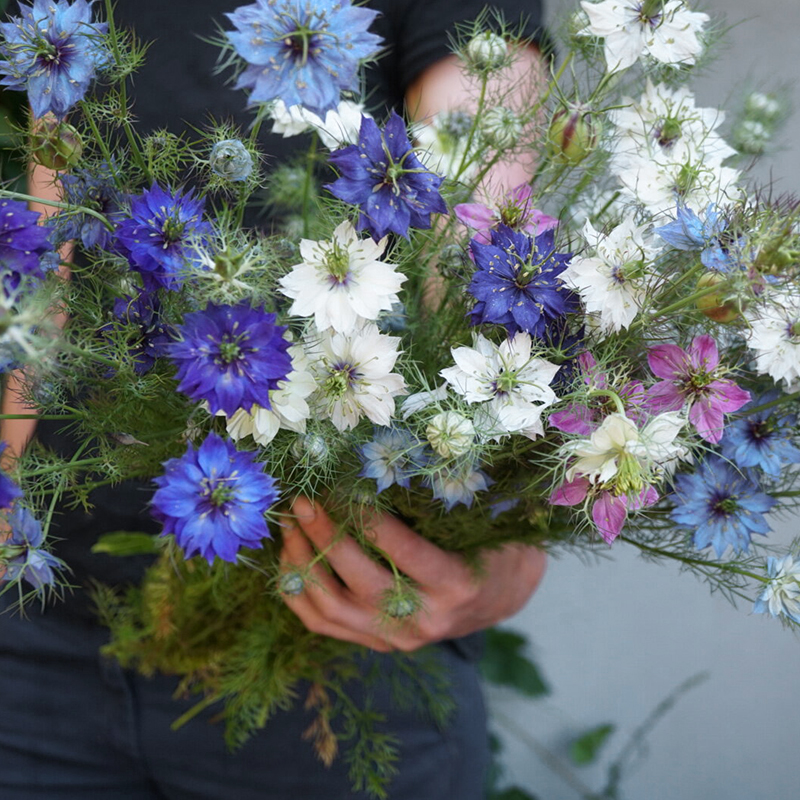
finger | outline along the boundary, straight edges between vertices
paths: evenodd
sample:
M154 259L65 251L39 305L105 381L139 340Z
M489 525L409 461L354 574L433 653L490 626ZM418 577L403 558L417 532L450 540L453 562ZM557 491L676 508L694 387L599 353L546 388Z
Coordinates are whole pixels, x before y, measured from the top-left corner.
M344 602L342 586L318 564L311 568L311 579L299 595L282 595L284 602L297 615L310 631L342 640L362 645L381 652L389 652L392 648L384 639L362 630L349 628L329 618L332 598L336 598L334 605L338 606ZM314 552L309 542L297 528L284 526L284 544L281 554L281 562L284 568L293 568L303 570L314 557Z
M354 594L375 604L381 595L394 584L394 579L391 573L367 555L362 548L352 537L339 534L328 516L320 505L314 506L304 497L298 497L295 502L292 510L303 532L311 541L318 550L324 552L327 561L341 579Z
M468 580L472 579L472 573L459 556L445 551L417 534L401 521L389 514L381 514L371 528L368 534L373 542L389 557L398 569L423 587L436 587L444 583Z

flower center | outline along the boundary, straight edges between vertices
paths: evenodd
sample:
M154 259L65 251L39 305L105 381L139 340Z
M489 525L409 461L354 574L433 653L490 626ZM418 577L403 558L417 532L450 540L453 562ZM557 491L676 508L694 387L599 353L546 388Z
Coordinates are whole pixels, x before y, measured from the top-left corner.
M505 395L509 393L518 385L518 381L516 375L513 371L505 371L500 373L494 383L495 393L498 395Z
M679 197L685 197L696 186L697 180L700 174L700 169L696 166L687 163L681 166L680 170L676 176L673 188Z
M717 501L714 507L714 511L720 514L727 516L736 513L739 509L739 505L735 496L729 496Z
M345 284L350 273L350 256L348 251L340 245L338 241L334 240L326 253L325 263L332 280L336 284Z
M170 244L180 241L183 235L187 223L179 218L178 214L174 214L163 221L162 234L164 241L165 247Z
M244 338L246 338L246 334L241 334L235 337L228 333L225 333L218 345L219 359L222 363L228 365L241 359L243 355L243 349L241 345Z
M619 452L617 472L614 478L615 488L620 494L637 493L641 492L645 484L643 479L641 466L637 458L629 453L623 451Z
M800 341L800 320L788 325L788 336L796 342Z
M331 369L330 373L323 383L323 391L327 397L338 399L344 396L352 386L355 375L355 368L347 363L334 365Z
M677 141L681 137L682 129L680 120L674 117L667 117L661 124L654 129L654 137L658 145L665 149L670 149Z
M662 0L645 0L639 5L638 14L640 21L644 24L648 24L652 27L657 27L661 20L661 13L663 4Z
M287 33L283 39L283 43L287 56L293 60L299 66L303 66L307 63L309 56L318 57L322 49L319 46L319 35L324 32L310 28L307 23L301 23L296 21L294 29Z
M201 482L203 496L207 498L211 505L217 508L221 508L233 500L235 496L235 489L230 479L208 478L203 478Z

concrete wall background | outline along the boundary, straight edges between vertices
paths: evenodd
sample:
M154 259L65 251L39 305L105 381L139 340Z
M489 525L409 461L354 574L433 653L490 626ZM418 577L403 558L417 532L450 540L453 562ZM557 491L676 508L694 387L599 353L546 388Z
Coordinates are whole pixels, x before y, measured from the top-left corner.
M604 764L614 757L635 728L664 697L690 675L707 670L711 678L684 697L648 736L649 754L621 785L626 800L760 800L798 795L797 747L800 740L800 640L771 618L753 614L743 603L736 609L693 577L670 565L646 563L629 548L612 547L608 560L588 565L572 555L553 560L542 587L523 612L508 623L530 636L534 654L553 690L545 701L527 702L499 691L490 692L490 706L519 725L554 753L563 756L570 738L596 725L613 721L618 729L607 744L600 766L575 771L596 792L604 785ZM796 0L764 0L756 5L742 0L708 0L701 9L725 16L732 27L720 59L694 84L700 103L730 108L737 91L799 80L800 3ZM494 724L505 740L507 776L542 800L573 800L581 795L553 772L499 720ZM753 172L763 181L771 178L777 193L800 192L800 126L796 112L778 139L777 151ZM800 518L777 519L772 540L787 542L800 532ZM550 19L578 4L570 0L547 0ZM800 106L800 93L794 86L794 107Z

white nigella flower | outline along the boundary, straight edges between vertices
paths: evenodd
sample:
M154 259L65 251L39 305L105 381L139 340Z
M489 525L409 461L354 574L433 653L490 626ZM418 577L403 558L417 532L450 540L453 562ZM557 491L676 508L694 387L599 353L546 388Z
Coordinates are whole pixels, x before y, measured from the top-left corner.
M358 139L362 116L371 116L364 112L362 105L350 100L341 100L336 109L329 110L324 119L300 105L287 107L282 100L276 100L269 114L273 120L272 133L286 138L298 135L308 130L316 130L323 144L331 151L347 144L356 143Z
M669 156L678 148L678 159L682 160L686 155L685 147L680 144L690 143L694 151L702 153L705 161L717 164L737 153L715 132L725 119L724 112L713 108L697 108L693 94L685 87L671 89L662 84L654 85L648 78L645 92L637 102L628 97L622 100L628 107L612 110L609 114L612 123L616 126L618 134L613 141L615 157L614 170L624 168L630 156L658 154Z
M306 421L310 416L310 409L306 400L318 386L309 370L309 362L302 345L295 344L290 347L288 352L292 360L292 370L284 381L278 383L278 388L270 393L270 409L254 405L250 411L240 409L227 419L227 430L232 439L236 441L249 435L260 445L265 446L274 438L280 428L305 433ZM285 334L288 339L292 334Z
M800 624L800 559L789 554L780 559L772 557L768 558L768 573L770 580L761 593L755 603L754 608L755 613L763 613L767 610L774 618L782 614Z
M654 417L640 430L634 422L621 413L610 413L589 438L568 442L561 447L561 454L577 457L567 471L565 480L570 481L579 476L587 477L590 482L603 484L612 482L621 492L638 493L656 477L665 471L671 471L679 459L684 458L687 453L686 447L676 440L685 423L684 417L678 411L669 411Z
M800 382L800 292L783 290L770 295L766 301L753 308L746 316L750 326L747 344L755 353L756 369L759 374L768 374L776 381L783 380L790 391L794 391Z
M406 393L404 377L392 371L399 354L400 338L382 335L374 323L367 323L349 335L328 331L320 335L315 332L313 340L307 342L306 350L311 363L311 371L319 388L311 398L313 407L325 418L330 418L338 430L343 431L355 427L363 415L378 425L390 426L395 410L395 397Z
M587 221L583 231L584 236L596 255L588 257L575 256L566 271L561 275L563 281L580 294L587 312L599 314L601 332L617 332L629 326L642 306L650 289L651 265L659 249L645 242L644 231L647 226L637 226L631 213L621 223L606 235L599 232Z
M604 50L608 72L630 68L645 52L660 63L676 65L694 64L703 47L698 35L709 18L707 14L690 11L682 0L668 0L662 3L649 0L602 0L602 2L580 2L589 19L589 25L580 33L604 39Z
M474 418L475 427L481 435L495 440L511 433L520 433L532 439L543 434L541 412L558 399L549 385L560 367L532 354L532 340L528 333L518 332L514 337L496 345L480 334L473 336L473 347L458 347L451 350L456 366L444 369L440 373L450 385L470 403L482 403Z
M350 333L364 321L376 320L381 311L389 311L399 300L397 293L406 278L391 265L378 260L386 248L387 236L377 243L370 238L360 239L353 225L345 220L335 230L331 239L323 241L300 240L300 253L304 261L293 266L291 272L279 280L282 293L294 300L288 313L300 316L314 316L318 330L330 328L342 333Z
M426 438L435 452L444 458L449 458L466 455L473 446L476 432L472 421L463 415L455 411L444 411L432 417L426 429Z
M676 206L680 204L693 208L705 208L711 203L720 206L728 205L739 192L736 183L739 177L739 172L708 159L704 153L689 142L683 142L669 153L642 154L628 158L626 168L621 170L618 175L623 196L633 199L652 215L674 215Z

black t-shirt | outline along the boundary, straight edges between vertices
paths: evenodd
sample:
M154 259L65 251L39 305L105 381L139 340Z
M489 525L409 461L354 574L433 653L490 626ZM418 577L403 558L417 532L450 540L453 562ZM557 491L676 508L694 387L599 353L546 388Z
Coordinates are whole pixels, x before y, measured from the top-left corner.
M225 75L213 73L219 50L207 40L218 37L219 27L231 29L223 14L247 3L242 0L117 0L115 18L121 27L132 28L141 41L152 42L144 66L135 76L132 91L137 127L142 133L165 127L178 134L189 126L202 127L213 113L216 120L232 118L245 129L253 115L245 110L246 95L228 88ZM382 13L371 28L385 40L383 56L367 70L365 91L370 109L402 108L405 90L424 69L450 53L450 39L456 23L472 20L484 9L487 0L373 0L366 4ZM157 533L160 529L147 510L153 487L148 483L129 481L114 487L103 487L92 492L92 512L60 510L54 515L50 531L55 553L72 568L72 584L83 585L92 578L114 585L139 581L150 557L113 557L89 552L101 534L121 530ZM540 37L541 7L540 0L496 0L492 3L512 26L522 21L525 36L537 41ZM297 140L265 134L262 149L277 164L297 150ZM58 423L41 421L37 436L45 444L67 454L74 449L74 442L58 432ZM78 591L51 609L57 614L92 616L86 593Z

